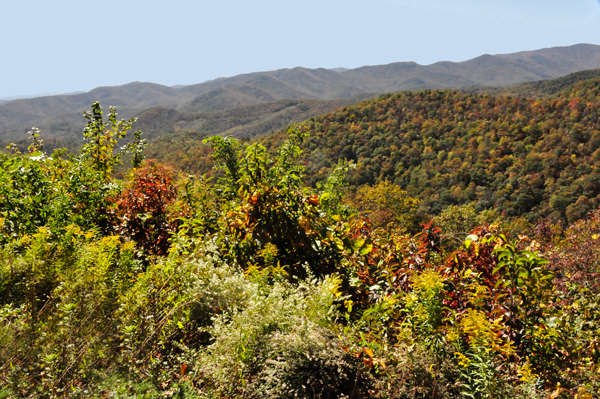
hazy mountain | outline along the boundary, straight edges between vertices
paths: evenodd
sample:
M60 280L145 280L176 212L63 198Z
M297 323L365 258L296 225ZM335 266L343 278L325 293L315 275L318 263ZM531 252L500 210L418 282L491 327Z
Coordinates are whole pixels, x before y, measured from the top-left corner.
M497 96L507 96L533 98L537 98L553 96L575 84L582 81L596 78L600 78L600 69L595 69L586 71L576 72L560 78L525 83L513 86L500 88L478 87L464 90L468 92L481 94L485 93Z
M8 96L0 97L0 102L6 102L19 99L27 99L40 97L47 96L51 96L63 94L64 93L52 92L46 92L42 93L33 94L25 95L20 95Z
M229 133L236 137L249 138L281 129L290 124L332 111L340 107L353 104L361 100L372 97L371 95L346 99L325 100L297 99L284 99L271 102L245 105L232 109L210 112L184 112L164 107L155 107L145 110L139 114L136 129L141 129L148 138L175 133L186 134L192 132L201 133L205 135L213 135Z
M28 99L42 97L62 95L71 95L82 94L86 92L81 91L77 91L75 92L67 93L51 92L47 92L34 94L24 95L19 95L0 97L0 102L6 102L15 100L20 99Z
M258 140L280 142L287 127L285 120L292 122L306 120L307 126L314 128L320 126L322 120L328 120L327 129L345 139L317 140L309 139L311 152L319 153L324 148L343 150L348 158L359 159L349 155L348 151L354 151L354 146L343 144L359 130L364 130L363 122L374 123L389 130L387 112L381 112L371 115L373 105L386 102L391 96L387 94L357 104L324 110L321 114L303 118L304 115L318 111L319 107L323 109L335 105L335 101L348 101L349 105L357 100L281 100L276 102L244 106L236 109L206 114L185 114L172 110L156 108L141 115L138 123L150 137L147 155L188 172L205 173L209 172L213 166L207 146L202 143L203 137L230 131L235 137L246 138L262 135ZM534 103L520 98L544 98L546 104L552 103L552 98L588 94L600 87L600 69L579 72L555 79L526 83L506 88L474 88L460 92L451 92L451 97L471 96L470 101L482 102L486 97L481 94L489 94L491 98L504 104L515 102L522 105ZM432 90L416 92L406 92L394 95L405 99L432 96ZM372 144L381 148L375 152L387 153L392 142L392 147L398 147L397 143L388 140L378 141ZM277 121L281 129L273 134L267 134L275 128L268 129L266 125L274 119L276 115L288 117L285 119L280 117ZM324 155L319 157L320 162L335 163L336 159ZM380 129L371 130L362 135L377 135ZM307 113L301 114L296 112L299 107L307 107ZM363 139L362 144L370 143L372 139ZM404 107L396 108L396 112Z
M131 117L153 107L162 107L186 114L216 112L237 109L244 106L270 103L285 99L331 100L369 97L370 93L383 93L430 88L463 88L487 86L508 86L520 83L559 77L574 72L600 67L600 46L583 44L572 46L501 55L485 55L463 62L441 62L429 65L406 62L377 66L366 66L349 70L341 68L327 69L310 69L301 67L238 75L230 78L221 78L194 85L170 87L151 83L136 82L120 86L98 88L86 93L14 100L0 103L0 143L20 139L31 126L42 127L45 136L73 143L78 142L84 122L80 112L87 109L93 101L100 101L106 108L111 105L116 106L121 117Z

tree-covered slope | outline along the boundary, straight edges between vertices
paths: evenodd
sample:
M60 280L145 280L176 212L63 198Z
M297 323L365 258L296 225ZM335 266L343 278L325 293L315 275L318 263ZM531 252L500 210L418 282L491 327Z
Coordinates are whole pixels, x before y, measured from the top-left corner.
M237 137L252 137L281 129L292 123L335 110L341 106L353 104L366 97L354 97L356 98L333 100L292 100L286 99L262 103L244 105L233 109L211 112L183 112L163 107L156 107L145 110L138 115L139 126L150 139L168 134L177 133L183 136L192 132L205 135L212 135L229 133Z
M453 91L431 91L409 92L385 96L353 106L346 107L306 122L309 138L304 145L308 174L316 179L329 172L339 159L352 160L362 165L352 176L353 184L360 185L388 179L423 200L422 207L426 213L438 213L444 206L475 201L479 210L494 207L510 216L525 215L532 220L545 216L575 221L600 204L600 139L599 102L600 78L578 83L551 99L530 99L466 94ZM277 134L266 140L278 142Z
M596 151L599 145L598 90L600 79L580 80L597 75L599 71L586 71L555 80L526 84L507 89L499 96L451 91L406 92L382 97L343 108L309 120L306 124L310 137L304 145L308 175L313 183L324 176L339 159L352 160L364 165L352 175L352 183L358 186L383 180L390 180L423 200L421 210L427 214L437 214L446 205L476 202L479 210L493 207L509 216L526 216L531 220L550 216L555 220L577 220L599 204L600 178L596 168L600 156ZM212 165L209 148L200 141L204 135L181 129L151 141L149 151L152 156L174 164L188 172L210 173ZM264 139L267 145L278 142L284 135L284 130ZM506 96L509 92L526 93L539 98L533 99ZM214 124L223 127L227 119L224 114ZM233 130L232 134L242 137L250 135L240 135L240 130ZM550 92L556 96L545 99Z
M600 69L592 69L590 70L576 72L559 78L530 82L508 87L499 87L495 88L483 87L469 89L465 90L470 93L487 94L497 96L511 96L516 97L539 98L555 96L564 90L577 83L582 81L596 78L600 78Z

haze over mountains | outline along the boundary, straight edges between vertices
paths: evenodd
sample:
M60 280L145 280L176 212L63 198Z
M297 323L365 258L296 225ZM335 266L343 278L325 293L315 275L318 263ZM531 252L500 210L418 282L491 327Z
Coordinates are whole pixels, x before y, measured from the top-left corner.
M34 94L24 95L18 95L12 96L0 97L0 103L7 102L20 99L28 99L42 97L62 95L73 95L85 93L86 92L80 91L76 91L78 92L69 93L47 92Z
M281 128L292 122L315 116L378 94L430 88L441 89L447 88L504 87L526 82L555 78L579 71L600 68L600 46L585 44L500 55L485 55L463 62L440 62L430 65L422 65L412 62L403 62L377 66L367 66L348 70L344 68L324 69L295 68L245 74L227 78L221 78L194 85L170 87L157 84L136 82L120 86L97 88L86 93L43 97L0 102L0 142L18 141L26 137L25 133L33 126L41 127L44 138L52 138L64 145L75 146L79 144L82 129L85 124L81 114L94 101L100 101L107 111L110 105L117 107L120 117L140 116L140 126L150 139L158 135L184 131L215 134L233 131L235 135L250 137Z

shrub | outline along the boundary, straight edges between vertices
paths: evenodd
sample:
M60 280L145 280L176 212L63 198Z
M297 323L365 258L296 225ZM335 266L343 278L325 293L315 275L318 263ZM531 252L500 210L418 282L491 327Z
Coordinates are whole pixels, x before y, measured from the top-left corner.
M387 181L383 181L378 184L371 187L367 185L361 187L358 191L354 200L355 207L363 211L370 212L367 217L374 227L385 227L390 224L414 232L419 231L419 224L420 220L416 213L419 204L419 200L409 196L407 192Z
M361 376L361 368L356 359L344 351L341 344L332 331L332 322L336 315L335 302L338 295L339 282L334 276L321 281L311 280L300 282L296 285L282 281L266 287L256 283L245 307L237 311L233 309L218 316L209 331L215 342L197 354L199 371L206 379L207 387L217 396L256 398L309 397L319 398L342 397L350 395L357 397L365 393L364 380Z
M441 360L435 357L424 347L417 345L410 345L402 344L393 349L389 355L391 363L384 376L377 381L376 387L377 397L382 398L407 399L425 398L430 399L445 399L462 398L459 379L459 367L451 357ZM452 352L452 348L446 348L448 352Z
M152 161L146 161L141 167L132 171L124 190L115 202L118 212L118 219L117 232L124 236L132 239L150 255L165 255L169 247L169 238L176 232L178 224L177 214L171 214L170 207L175 201L178 191L175 181L175 174L171 169Z

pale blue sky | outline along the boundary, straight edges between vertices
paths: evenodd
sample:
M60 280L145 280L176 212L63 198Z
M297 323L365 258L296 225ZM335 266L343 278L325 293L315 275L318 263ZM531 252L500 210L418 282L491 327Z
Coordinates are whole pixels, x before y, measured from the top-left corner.
M123 84L133 81L147 81L169 85L198 83L206 80L243 73L299 66L328 68L341 66L349 68L403 61L414 61L424 64L445 60L461 61L487 53L494 54L584 43L600 44L600 3L596 0L308 0L301 1L269 0L241 1L237 0L201 1L106 0L97 2L74 0L0 0L0 97L47 92L86 91L98 86Z

